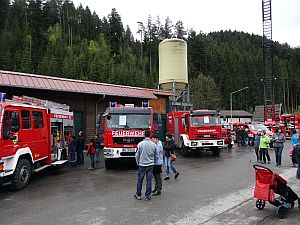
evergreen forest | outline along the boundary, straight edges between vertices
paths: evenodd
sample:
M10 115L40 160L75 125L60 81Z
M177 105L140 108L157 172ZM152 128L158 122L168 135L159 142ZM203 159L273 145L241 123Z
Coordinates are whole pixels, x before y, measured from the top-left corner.
M191 97L196 108L218 108L229 109L229 94L248 85L248 90L234 95L234 108L252 111L254 106L263 104L263 85L261 81L264 72L263 61L262 36L230 30L207 33L185 30L184 21L173 21L168 17L163 20L149 16L147 20L133 29L123 24L117 9L113 8L106 17L100 18L93 9L81 6L75 7L71 0L0 0L0 70L15 71L68 78L152 88L157 88L159 68L158 61L158 46L161 41L167 38L178 38L183 39L187 42L188 50L188 72L190 81ZM284 112L294 112L300 104L300 47L293 48L286 44L274 43L274 73L276 77L275 86L276 103L282 103ZM138 38L134 38L138 31Z

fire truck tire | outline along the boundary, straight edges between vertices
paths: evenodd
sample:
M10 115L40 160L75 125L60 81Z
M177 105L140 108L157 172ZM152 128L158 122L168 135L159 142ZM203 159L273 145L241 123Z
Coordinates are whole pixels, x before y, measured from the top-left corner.
M213 155L215 156L219 156L220 154L221 149L217 148L213 148L212 151Z
M186 147L182 142L181 147L181 152L184 157L187 157L188 155L188 147Z
M105 159L105 165L106 169L111 170L109 169L114 169L116 164L115 165L115 161L112 159Z
M28 160L26 159L19 159L15 170L13 175L12 182L12 189L15 190L20 190L26 187L28 184L30 180L31 174L31 166Z

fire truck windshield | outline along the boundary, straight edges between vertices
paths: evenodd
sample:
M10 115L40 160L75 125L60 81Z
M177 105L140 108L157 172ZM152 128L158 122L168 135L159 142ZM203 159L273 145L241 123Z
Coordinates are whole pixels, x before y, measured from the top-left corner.
M220 118L216 116L192 116L191 119L191 126L212 126L219 125L220 123Z
M253 124L255 125L251 125L251 129L255 131L259 130L266 131L268 130L266 126L262 124Z
M150 115L141 114L143 115L135 114L111 114L113 115L109 115L106 119L107 123L107 128L113 130L122 130L127 129L125 130L136 129L143 129L141 130L149 129L151 124L150 123Z

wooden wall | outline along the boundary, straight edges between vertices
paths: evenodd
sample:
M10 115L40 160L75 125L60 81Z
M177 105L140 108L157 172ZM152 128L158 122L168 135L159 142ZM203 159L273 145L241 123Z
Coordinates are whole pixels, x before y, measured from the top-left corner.
M167 98L169 97L165 96L157 96L157 99L153 99L149 100L150 107L152 107L154 113L163 114L167 114Z

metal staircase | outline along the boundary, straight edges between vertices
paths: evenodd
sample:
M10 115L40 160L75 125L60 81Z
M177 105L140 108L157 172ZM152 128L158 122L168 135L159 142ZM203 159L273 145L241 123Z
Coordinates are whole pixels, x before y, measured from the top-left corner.
M264 85L264 122L268 122L275 121L275 109L274 88L274 81L275 79L273 71L273 55L272 32L272 23L271 4L271 0L262 0L263 27L263 49L264 71L264 76L262 80Z

